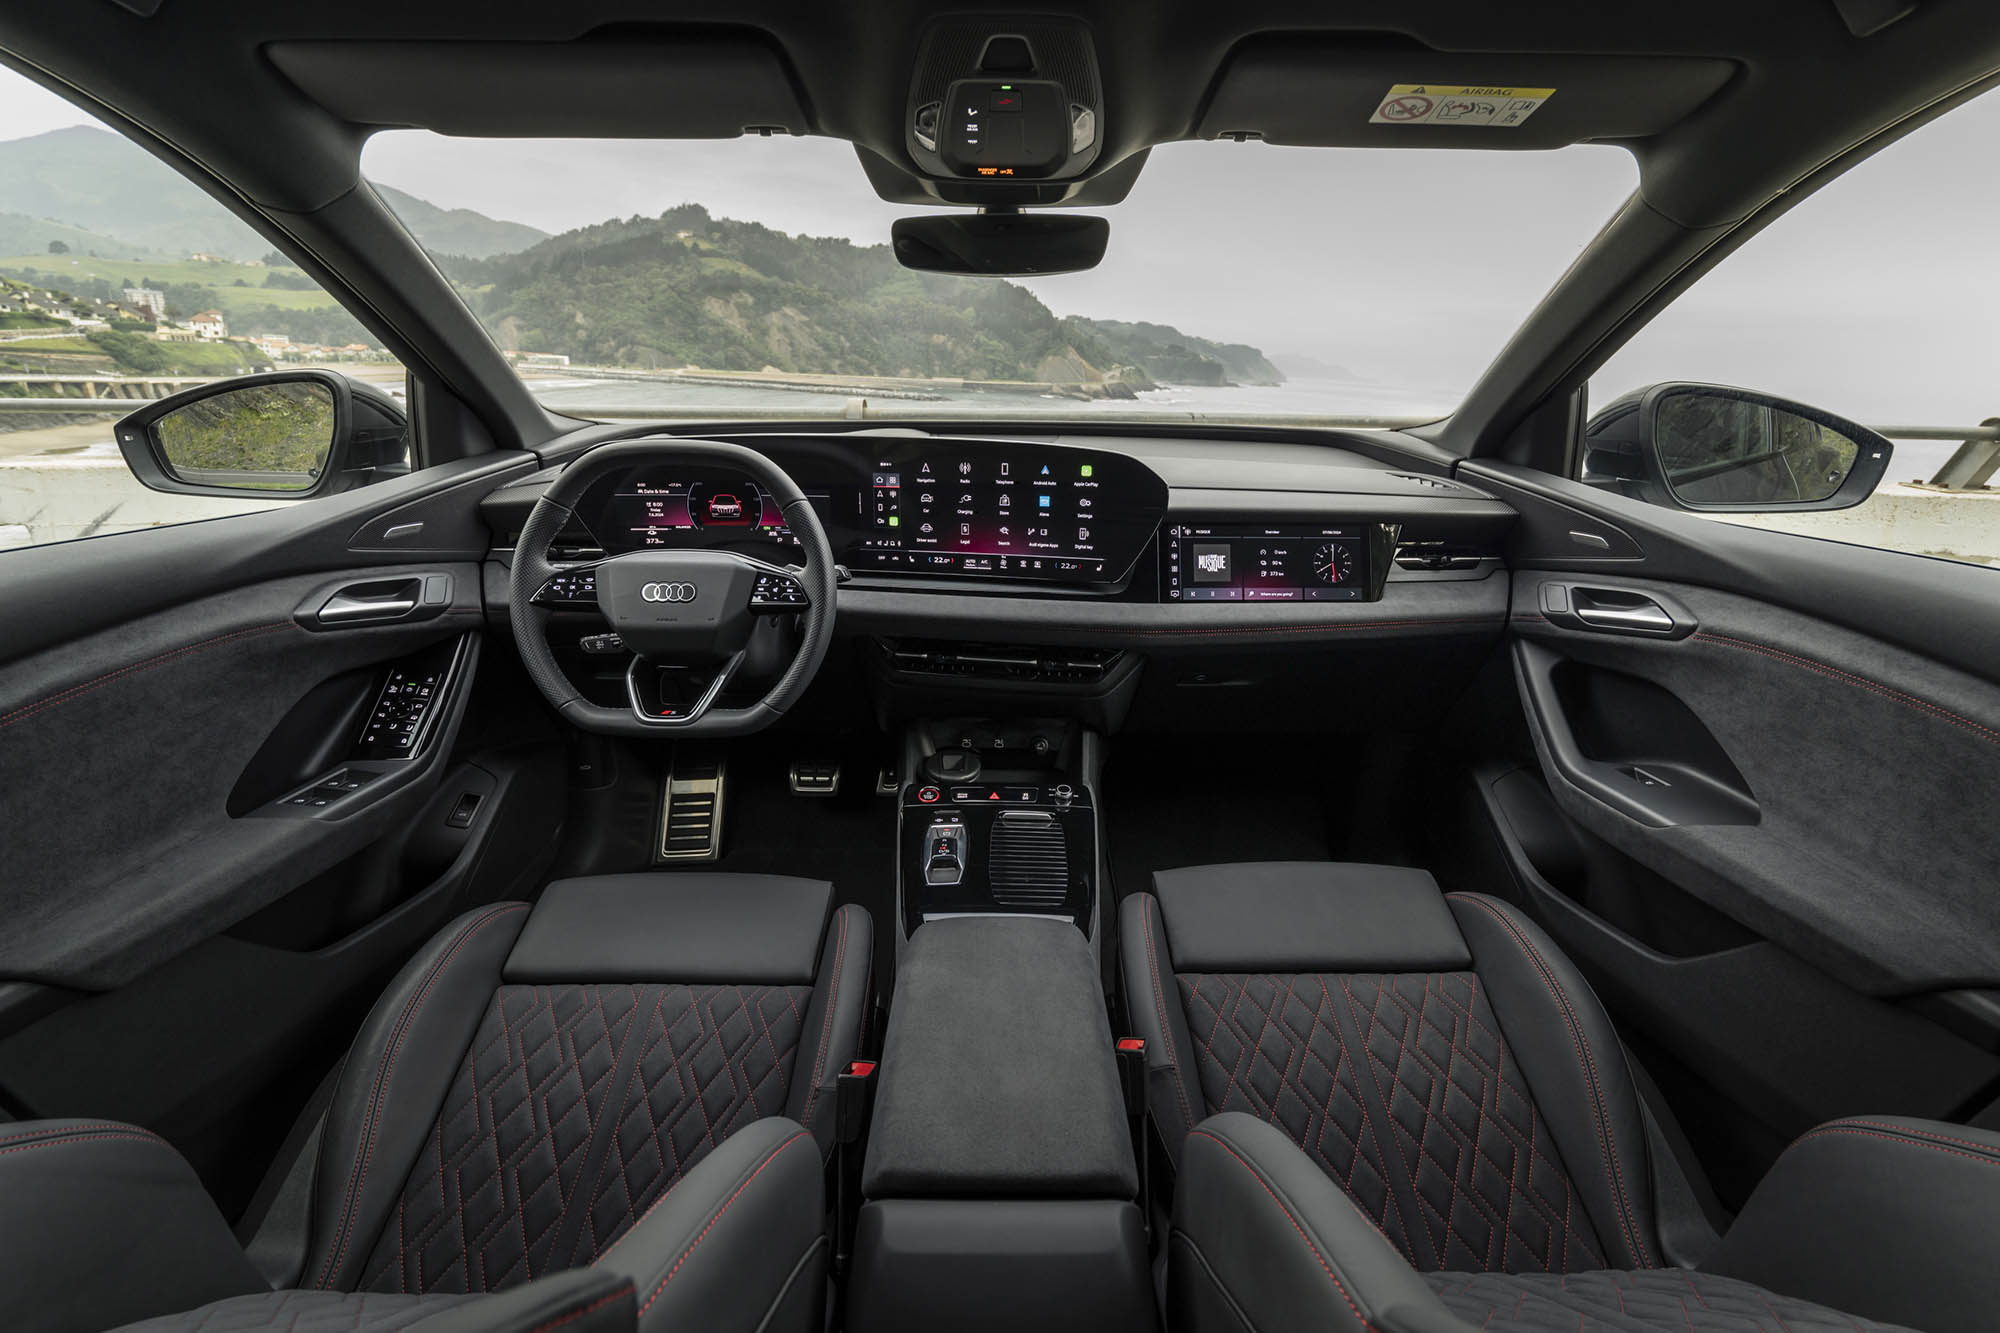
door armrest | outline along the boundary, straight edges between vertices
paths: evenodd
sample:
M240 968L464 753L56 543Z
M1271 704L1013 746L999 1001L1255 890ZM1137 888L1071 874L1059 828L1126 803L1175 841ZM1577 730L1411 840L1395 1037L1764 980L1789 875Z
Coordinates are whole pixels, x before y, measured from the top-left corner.
M28 1314L30 1326L56 1333L80 1333L201 1306L211 1301L268 1290L186 1160L164 1140L139 1127L118 1122L80 1119L19 1122L0 1126L0 1236L0 1292L5 1292L10 1320Z
M1850 1313L1939 1333L1968 1333L1992 1327L1992 1311L2000 1306L2000 1268L1992 1263L1993 1223L2000 1214L2000 1134L1914 1118L1881 1116L1836 1120L1810 1131L1788 1148L1755 1190L1708 1269Z

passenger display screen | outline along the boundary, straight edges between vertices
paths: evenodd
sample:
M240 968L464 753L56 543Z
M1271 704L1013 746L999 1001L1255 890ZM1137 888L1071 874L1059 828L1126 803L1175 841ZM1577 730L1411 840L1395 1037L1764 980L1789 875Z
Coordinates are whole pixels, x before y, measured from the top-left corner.
M1359 601L1368 598L1367 539L1362 525L1302 525L1294 526L1192 524L1171 526L1162 545L1163 590L1169 601Z

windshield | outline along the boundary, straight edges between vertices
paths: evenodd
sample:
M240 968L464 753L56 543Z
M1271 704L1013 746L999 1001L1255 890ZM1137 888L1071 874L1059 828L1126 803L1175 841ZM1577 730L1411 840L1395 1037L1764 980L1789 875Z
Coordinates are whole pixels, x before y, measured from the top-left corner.
M583 417L874 417L1143 415L1215 420L1291 418L1356 424L1409 425L1446 415L1533 306L1637 183L1634 159L1618 148L1586 146L1541 153L1300 149L1218 142L1170 143L1154 150L1128 200L1107 210L1111 239L1103 265L1086 273L1018 280L918 274L898 266L885 241L896 216L942 210L892 206L873 196L850 145L827 139L643 142L477 141L405 131L376 135L363 158L368 177L450 277L532 390L553 409Z

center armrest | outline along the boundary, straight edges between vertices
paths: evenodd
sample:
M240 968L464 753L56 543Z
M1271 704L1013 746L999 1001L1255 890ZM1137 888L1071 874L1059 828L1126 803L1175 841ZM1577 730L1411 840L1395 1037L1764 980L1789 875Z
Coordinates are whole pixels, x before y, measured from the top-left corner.
M951 918L929 922L913 933L901 960L862 1182L868 1199L935 1196L1135 1199L1139 1187L1111 1035L1094 959L1083 935L1067 922L1016 916Z

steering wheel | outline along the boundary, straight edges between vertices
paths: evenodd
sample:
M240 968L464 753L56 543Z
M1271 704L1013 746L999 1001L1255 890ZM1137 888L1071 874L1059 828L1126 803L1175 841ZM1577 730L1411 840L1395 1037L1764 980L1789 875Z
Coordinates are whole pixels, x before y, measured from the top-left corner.
M764 455L742 446L718 441L654 439L598 445L567 466L539 498L516 542L509 585L509 617L516 645L534 683L563 717L586 731L637 737L721 737L755 732L775 722L803 693L826 655L834 621L836 568L827 535L812 505L791 477ZM548 547L594 481L641 464L725 469L748 475L774 497L803 551L803 566L784 566L720 550L641 550L582 565L555 565L546 558ZM556 663L545 632L552 607L593 604L636 657L627 671L628 709L605 707L582 698ZM762 700L744 707L713 707L744 661L758 614L801 614L802 639L792 661ZM660 666L712 674L690 701L662 697Z

